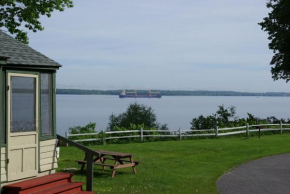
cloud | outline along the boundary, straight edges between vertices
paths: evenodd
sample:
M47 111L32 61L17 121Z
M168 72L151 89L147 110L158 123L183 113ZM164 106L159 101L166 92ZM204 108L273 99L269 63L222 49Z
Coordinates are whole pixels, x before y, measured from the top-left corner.
M58 86L72 88L82 87L97 89L107 89L129 87L134 88L179 89L208 89L246 91L289 91L288 86L284 81L272 82L269 63L273 54L268 48L267 34L263 32L257 24L266 16L268 11L263 0L246 0L242 1L222 0L206 0L202 1L184 0L152 0L140 1L126 0L122 1L112 0L90 1L75 1L75 8L67 9L63 12L54 12L51 18L40 18L46 30L33 34L29 33L31 46L64 65L58 76Z

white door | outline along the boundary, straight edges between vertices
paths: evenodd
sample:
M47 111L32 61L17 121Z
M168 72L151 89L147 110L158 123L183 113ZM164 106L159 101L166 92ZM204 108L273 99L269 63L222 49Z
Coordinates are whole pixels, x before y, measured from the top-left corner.
M38 75L13 73L8 73L8 128L7 133L8 137L7 141L8 145L8 158L7 162L8 170L8 181L11 181L31 177L36 176L38 172L38 102Z

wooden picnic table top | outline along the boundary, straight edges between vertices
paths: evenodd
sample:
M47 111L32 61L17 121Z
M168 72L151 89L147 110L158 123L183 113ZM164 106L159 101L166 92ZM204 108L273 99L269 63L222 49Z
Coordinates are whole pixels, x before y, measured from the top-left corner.
M94 150L97 152L101 154L102 155L107 155L119 157L132 157L132 154L128 153L115 152L111 151L98 150Z

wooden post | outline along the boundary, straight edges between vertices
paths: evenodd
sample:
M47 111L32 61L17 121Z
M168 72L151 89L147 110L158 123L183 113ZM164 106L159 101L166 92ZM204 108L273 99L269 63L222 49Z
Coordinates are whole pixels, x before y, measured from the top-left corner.
M102 132L102 140L104 146L106 143L105 131L103 129Z
M87 170L86 185L86 191L93 191L93 154L90 152L86 152L87 160Z
M181 129L179 127L179 139L182 140L182 138Z
M218 126L216 126L215 133L216 137L218 137Z
M140 133L140 139L142 143L144 141L143 136L143 128L141 126Z
M65 134L65 138L68 139L68 136L66 131ZM68 143L65 143L65 147L68 147Z
M246 126L246 132L248 138L249 136L249 123L247 123Z
M282 126L282 119L280 122L280 133L282 134L283 127Z

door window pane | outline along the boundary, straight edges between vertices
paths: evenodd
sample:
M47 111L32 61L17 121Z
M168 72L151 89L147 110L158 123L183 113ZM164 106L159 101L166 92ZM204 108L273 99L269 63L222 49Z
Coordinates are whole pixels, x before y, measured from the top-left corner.
M12 133L17 132L21 132L36 131L36 78L28 77L24 77L12 76L11 79L11 125L10 130Z
M41 76L41 125L42 135L51 135L52 133L52 95L51 78L51 74L42 73Z

